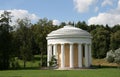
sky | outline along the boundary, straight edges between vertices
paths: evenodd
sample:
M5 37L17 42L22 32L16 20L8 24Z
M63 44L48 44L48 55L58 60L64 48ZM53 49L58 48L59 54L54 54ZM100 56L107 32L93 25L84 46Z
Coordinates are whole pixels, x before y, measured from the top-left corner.
M12 20L15 21L19 18L21 19L27 17L33 22L39 21L38 20L38 19L47 17L49 20L53 20L53 24L58 25L61 23L59 22L64 22L73 21L71 22L85 21L88 25L95 24L105 25L107 24L111 27L117 24L120 24L120 0L0 0L0 14L2 14L4 10L10 11L11 13L12 16L13 14Z

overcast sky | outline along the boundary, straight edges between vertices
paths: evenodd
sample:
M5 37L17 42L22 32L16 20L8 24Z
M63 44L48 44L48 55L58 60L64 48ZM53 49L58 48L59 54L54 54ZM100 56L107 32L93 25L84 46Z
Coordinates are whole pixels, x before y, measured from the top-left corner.
M86 21L86 22L88 25L93 24L102 24L104 25L109 24L107 25L112 26L116 24L120 24L120 0L0 0L0 14L5 10L12 12L13 18L14 21L19 18L29 17L32 21L36 21L40 18L42 18L46 17L51 20L53 20L54 24L58 24L63 21L65 22L72 21L76 22L79 21Z

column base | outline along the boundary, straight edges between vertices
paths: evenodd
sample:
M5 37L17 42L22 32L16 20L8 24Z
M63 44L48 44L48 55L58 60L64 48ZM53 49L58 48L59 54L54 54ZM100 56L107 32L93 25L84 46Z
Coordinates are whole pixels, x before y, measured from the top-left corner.
M87 69L91 69L91 67L77 67L69 68L71 67L67 67L63 68L58 68L54 70L76 70Z

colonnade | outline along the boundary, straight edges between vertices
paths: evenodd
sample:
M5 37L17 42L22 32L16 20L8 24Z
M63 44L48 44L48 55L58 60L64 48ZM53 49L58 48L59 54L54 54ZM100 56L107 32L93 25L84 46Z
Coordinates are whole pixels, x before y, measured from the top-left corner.
M87 44L83 43L85 44L79 43L77 49L78 47L78 68L86 67L90 67L91 63L92 63L91 54L91 44ZM58 57L57 52L57 45L59 44L49 44L47 50L47 62L48 62L47 66L49 66L49 62L51 59L52 55L55 55L56 59ZM74 43L69 43L69 47L70 45L69 49L70 47L69 52L68 56L69 54L69 68L74 68L74 54L73 56L74 52L74 48L73 50ZM63 44L61 44L61 63L59 68L65 68L65 43ZM82 61L83 57L83 48L82 50L83 47L81 46L84 46L84 52L85 54L84 57L85 55L84 60L84 67L83 64L83 59Z

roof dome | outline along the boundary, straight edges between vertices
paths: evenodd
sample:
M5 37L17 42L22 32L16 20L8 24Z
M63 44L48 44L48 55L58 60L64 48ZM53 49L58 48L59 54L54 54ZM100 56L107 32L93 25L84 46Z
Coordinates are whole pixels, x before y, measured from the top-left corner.
M59 36L60 37L65 37L63 36L68 37L85 37L83 36L88 37L92 36L89 34L91 33L89 33L86 31L79 28L73 27L75 26L68 25L64 26L64 27L57 30L53 31L47 35L49 36L47 37L55 37Z

